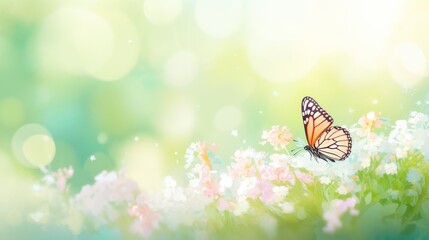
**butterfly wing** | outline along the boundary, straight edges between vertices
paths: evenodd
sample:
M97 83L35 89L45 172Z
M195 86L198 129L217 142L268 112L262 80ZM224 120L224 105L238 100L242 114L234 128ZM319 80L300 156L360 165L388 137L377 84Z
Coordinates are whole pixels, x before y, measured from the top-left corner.
M333 118L323 109L319 105L313 98L307 96L303 98L302 103L302 112L304 127L308 144L314 148L316 141L333 123Z
M324 131L315 143L315 147L318 151L323 159L333 161L341 161L346 159L350 155L352 146L352 140L349 132L344 128L338 126L334 126L325 131Z

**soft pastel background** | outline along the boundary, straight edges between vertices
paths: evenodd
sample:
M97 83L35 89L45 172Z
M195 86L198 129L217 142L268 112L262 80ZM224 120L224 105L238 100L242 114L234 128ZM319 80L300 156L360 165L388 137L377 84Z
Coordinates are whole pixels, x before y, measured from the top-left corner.
M143 189L160 189L164 175L184 176L183 157L190 142L201 140L218 145L220 155L227 160L235 148L259 144L261 131L275 125L287 125L296 137L304 138L300 108L302 96L313 96L334 118L338 125L351 125L368 112L374 111L391 120L406 118L411 110L418 110L427 104L429 89L428 73L429 49L429 2L418 0L285 1L239 0L91 0L50 1L0 0L0 226L18 226L26 221L25 213L32 200L28 192L28 183L42 176L41 171L33 165L52 170L71 165L76 170L70 182L71 191L76 192L102 170L127 169L127 176L137 181ZM233 130L239 131L237 136L230 135Z

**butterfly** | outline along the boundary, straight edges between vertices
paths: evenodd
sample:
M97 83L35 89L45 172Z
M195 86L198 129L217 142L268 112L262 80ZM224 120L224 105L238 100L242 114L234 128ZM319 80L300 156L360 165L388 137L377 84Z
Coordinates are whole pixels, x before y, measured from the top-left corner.
M308 145L304 146L304 150L308 151L312 157L326 161L343 161L350 155L352 146L352 139L349 132L346 129L339 126L331 126L333 123L333 118L311 97L308 96L303 98L301 108L305 132Z

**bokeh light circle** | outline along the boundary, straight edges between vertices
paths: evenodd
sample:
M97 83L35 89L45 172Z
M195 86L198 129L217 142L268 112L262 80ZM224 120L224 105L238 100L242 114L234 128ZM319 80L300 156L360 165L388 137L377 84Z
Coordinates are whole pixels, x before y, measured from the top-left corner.
M420 47L413 43L402 43L396 47L393 51L389 60L389 69L391 74L394 81L403 87L409 88L414 86L424 79L427 74L427 61L425 56L423 52Z
M25 140L22 147L23 153L28 162L29 162L33 165L38 167L42 167L48 165L52 160L55 154L55 144L52 139L46 135L41 134L35 135L30 137Z
M101 16L95 12L88 9L75 7L64 7L53 13L45 19L39 34L37 45L37 50L39 57L39 61L43 71L62 71L72 73L79 73L85 70L91 72L103 66L112 55L114 44L114 35L110 24Z
M89 71L93 76L100 80L111 81L120 79L127 75L137 63L140 53L140 43L137 30L133 22L124 14L120 12L115 12L107 12L103 14L108 20L113 31L115 43L113 49L112 54L106 63L102 66L100 68Z
M224 38L230 36L238 27L240 25L242 13L242 5L243 5L241 0L219 0L215 1L209 0L200 0L196 2L196 11L195 9L196 19L197 23L201 30L210 36L217 38Z
M311 21L313 14L314 1L310 0L298 1L279 0L269 1L262 1L253 1L250 5L248 18L249 27L248 34L247 51L249 60L254 69L265 79L276 82L285 82L294 81L302 77L309 72L316 63L319 55L319 50L315 42L316 31L314 31L314 22Z
M102 12L89 9L74 7L64 7L50 15L45 21L39 34L37 45L37 50L39 58L39 62L43 71L60 71L70 73L80 73L85 72L100 80L109 81L121 79L133 68L137 61L140 49L137 31L134 25L127 16L119 12L109 11Z
M181 50L171 55L167 61L164 68L164 78L167 84L174 86L183 86L187 85L195 79L197 73L198 67L198 63L197 58L194 53L185 50Z
M54 157L55 156L56 148L55 144L48 130L42 126L37 124L27 124L22 127L16 131L13 137L12 142L12 149L15 156L17 160L23 164L28 167L44 167L49 164L50 164Z
M166 25L171 23L175 21L177 17L181 14L182 8L182 0L145 0L144 3L144 12L145 16L151 24L162 25Z

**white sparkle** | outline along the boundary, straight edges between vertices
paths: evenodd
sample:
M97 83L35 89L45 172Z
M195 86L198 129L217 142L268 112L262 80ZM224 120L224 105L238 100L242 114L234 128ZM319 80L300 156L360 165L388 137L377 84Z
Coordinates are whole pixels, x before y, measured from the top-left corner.
M237 137L238 135L238 130L234 129L231 131L231 135L234 137Z
M139 141L139 137L137 136L135 136L134 139L134 141Z
M376 105L377 104L380 102L376 99L373 99L372 102L372 104Z
M91 155L89 159L91 162L95 161L96 160L96 156L95 155Z
M278 97L279 95L278 91L273 91L272 94L274 97Z
M174 151L174 155L177 156L178 154L177 150L175 153Z
M261 110L260 109L258 113L261 114L264 112Z
M423 103L421 101L417 101L416 104L417 105L419 106Z

